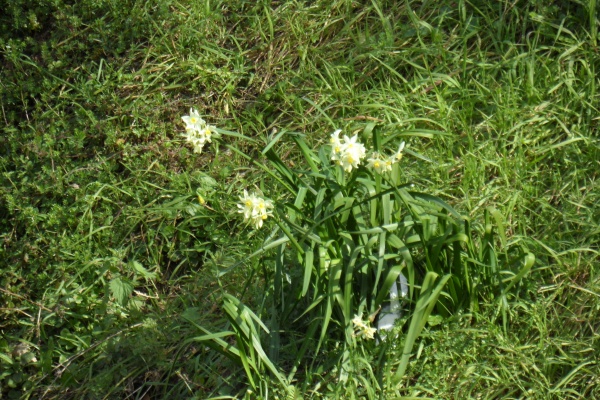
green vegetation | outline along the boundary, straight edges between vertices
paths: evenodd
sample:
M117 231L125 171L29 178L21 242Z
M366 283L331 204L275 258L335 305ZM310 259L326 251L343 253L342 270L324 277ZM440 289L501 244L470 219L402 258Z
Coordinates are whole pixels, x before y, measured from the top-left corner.
M509 398L572 399L600 397L600 144L598 14L595 0L509 2L505 1L216 1L13 0L0 17L0 399L325 398ZM362 166L347 173L330 161L328 140L336 128L385 154L393 154L403 140L407 143L402 160L382 176ZM355 335L355 315L368 322L386 302L390 285L402 271L411 284L403 315L392 332L377 341ZM260 230L245 222L237 207L244 188L273 200L274 210ZM220 134L198 154L185 140L183 117L194 107Z

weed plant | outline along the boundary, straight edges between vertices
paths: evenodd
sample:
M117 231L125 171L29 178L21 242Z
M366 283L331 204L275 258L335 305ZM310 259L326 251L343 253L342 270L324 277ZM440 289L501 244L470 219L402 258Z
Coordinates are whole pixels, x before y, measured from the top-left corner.
M214 2L12 1L0 7L0 43L0 398L403 398L598 398L598 341L600 150L598 135L598 12L595 1L418 1ZM392 153L403 139L408 143L402 163L384 180L363 166L345 175L330 162L324 143L337 127L376 150ZM394 331L377 341L352 336L355 313L367 321L385 300L390 282L402 271L410 278L412 291ZM184 142L181 118L193 106L224 134L198 155ZM236 207L244 187L274 200L273 214L258 231L244 223ZM326 276L319 271L330 260Z

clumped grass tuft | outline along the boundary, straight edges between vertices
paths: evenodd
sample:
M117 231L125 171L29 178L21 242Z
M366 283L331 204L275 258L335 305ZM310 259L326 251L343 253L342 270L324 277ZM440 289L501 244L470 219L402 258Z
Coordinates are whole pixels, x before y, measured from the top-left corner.
M600 184L598 9L595 1L402 1L161 1L153 3L90 0L75 2L41 0L35 3L11 1L0 17L0 397L12 398L380 398L598 398L598 311L600 244ZM344 335L321 343L310 359L299 354L310 318L293 314L288 326L275 326L264 308L279 292L269 285L270 267L281 260L275 252L248 258L272 238L268 230L251 231L235 209L243 187L259 190L278 200L286 200L286 188L253 161L268 162L262 152L268 145L284 170L307 172L307 151L297 146L299 134L309 150L317 152L336 128L349 132L377 134L390 144L408 142L400 176L417 191L443 199L466 219L470 237L461 247L474 295L462 304L452 304L452 284L444 287L437 306L415 342L402 381L395 381L415 304L409 303L390 340L340 351ZM248 141L226 134L199 155L184 143L182 117L192 107L220 130L246 136ZM520 276L514 249L526 249L536 260ZM279 344L260 326L264 321L281 335ZM494 260L501 260L495 275L487 272Z

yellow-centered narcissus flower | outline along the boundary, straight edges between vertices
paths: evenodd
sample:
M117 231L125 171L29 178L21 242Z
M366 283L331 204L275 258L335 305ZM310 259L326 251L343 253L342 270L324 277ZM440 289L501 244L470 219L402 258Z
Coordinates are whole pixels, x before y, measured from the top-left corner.
M238 212L244 214L244 222L252 222L256 229L260 229L263 225L264 222L268 217L273 215L272 212L274 206L271 200L265 199L254 194L248 194L247 190L244 190L243 195L240 197L241 203L237 205L238 209Z
M356 134L351 138L345 135L342 150L341 164L346 172L351 172L352 168L357 168L361 161L366 155L366 150L364 145L357 141L358 138Z
M239 209L238 212L244 214L244 219L246 220L250 219L254 210L254 205L256 201L256 196L252 194L253 195L248 194L247 190L244 190L243 195L239 197L242 203L237 205Z
M195 109L190 108L190 115L187 116L183 116L182 119L186 125L186 130L193 130L200 129L206 124L205 122L200 116L197 110Z
M341 141L339 137L341 130L337 130L330 136L331 152L330 157L336 164L341 165L346 172L351 172L353 168L357 168L361 161L366 156L366 150L363 144L357 141L358 138L356 134L351 138L345 135Z
M342 144L340 140L339 135L341 131L342 130L338 129L330 136L331 152L331 160L336 162L339 163L340 157L342 150Z
M373 152L370 157L367 161L368 161L367 167L371 169L380 174L385 173L383 172L391 171L392 163L389 159L384 160L378 152Z
M374 334L376 333L376 329L368 326L364 321L363 323L362 317L356 314L352 321L354 327L354 331L353 335L356 337L364 337L370 339L374 339Z
M193 109L190 109L190 115L184 116L182 118L186 126L186 133L182 135L192 146L195 153L201 153L206 142L211 142L212 134L216 132L216 127L207 124L200 116L197 110Z
M405 142L403 140L400 145L398 151L392 156L393 162L398 162L401 160L403 155L402 152L405 146Z

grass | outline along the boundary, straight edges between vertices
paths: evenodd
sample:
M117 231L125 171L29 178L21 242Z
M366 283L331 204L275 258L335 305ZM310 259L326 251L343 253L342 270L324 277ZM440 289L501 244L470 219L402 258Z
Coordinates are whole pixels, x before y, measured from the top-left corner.
M547 2L461 1L195 2L164 0L154 4L84 1L76 5L41 0L34 8L16 0L0 18L0 86L2 134L0 138L0 398L209 398L218 396L292 398L598 398L598 320L600 215L600 162L598 82L597 11L595 1ZM275 200L285 200L285 190L244 157L226 148L231 143L256 160L270 142L287 167L306 167L291 133L301 133L311 149L319 149L334 129L375 132L391 144L408 141L401 177L420 191L441 197L469 219L476 241L484 238L486 209L495 208L504 222L495 244L499 247L524 246L537 257L530 273L505 294L482 290L479 310L465 308L439 320L433 318L416 341L402 385L390 384L401 360L409 319L400 322L398 343L366 344L343 356L338 340L326 340L311 360L301 362L289 387L280 384L265 362L278 352L276 368L290 375L303 333L281 327L281 345L267 349L268 359L253 353L248 369L210 347L205 335L234 330L225 343L241 343L262 329L231 318L236 297L265 321L270 321L263 307L273 294L265 271L276 256L262 263L246 257L260 247L269 232L248 230L235 211L241 188L258 187ZM257 145L224 136L223 142L198 156L183 142L181 119L191 106L198 109L212 125L256 139ZM218 273L241 260L246 262L221 278ZM346 382L338 358L353 370Z

